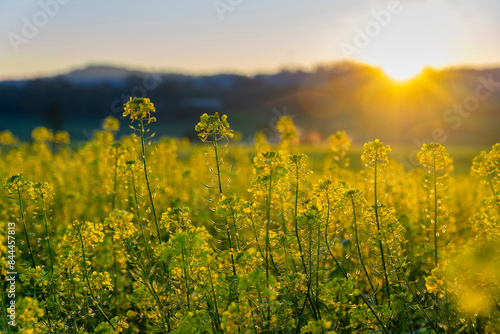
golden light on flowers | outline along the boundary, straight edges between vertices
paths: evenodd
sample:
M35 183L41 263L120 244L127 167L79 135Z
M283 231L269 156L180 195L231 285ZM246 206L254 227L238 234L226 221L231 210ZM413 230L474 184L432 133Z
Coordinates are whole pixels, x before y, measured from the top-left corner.
M453 160L451 159L444 146L438 143L430 143L428 144L424 144L422 148L417 155L417 159L423 166L431 169L437 171L446 171L452 168L452 164Z
M255 133L254 138L255 144L255 148L257 152L270 151L271 149L271 147L268 141L267 140L267 135L263 132L259 131Z
M340 167L347 167L349 164L349 159L345 157L351 146L351 141L348 137L345 131L337 131L336 133L329 136L329 145L330 149L333 153L333 158L335 163L340 165Z
M374 167L375 165L382 166L386 166L389 162L387 153L391 152L391 148L389 145L385 145L377 139L375 141L371 141L364 144L364 149L361 157L362 161L366 164L367 167Z
M60 333L85 331L103 333L135 331L180 333L196 331L216 333L309 332L435 332L500 332L500 254L499 229L500 143L474 157L471 172L482 180L458 172L447 180L452 160L445 147L435 143L425 145L417 157L422 164L409 172L396 159L389 164L390 147L378 139L365 144L361 159L370 169L359 170L341 162L331 169L332 154L346 163L350 142L343 131L330 136L329 147L300 146L293 122L286 118L278 123L283 142L270 144L258 134L255 147L226 140L233 134L226 116L204 114L196 128L202 140L210 145L191 144L167 137L143 146L144 125L153 114L139 113L145 102L134 101L129 108L133 122L142 121L140 137L137 132L115 141L112 125L78 148L47 145L51 132L45 128L34 131L37 142L1 147L0 178L4 180L0 195L0 238L2 274L7 272L13 247L19 272L16 297L20 332L46 333ZM4 303L0 303L0 333L6 328ZM8 245L10 234L17 238L15 246ZM144 157L153 157L149 165ZM455 157L462 164L464 156Z
M276 128L279 132L281 137L281 149L287 152L291 152L294 146L298 145L298 136L295 125L294 125L293 121L290 117L286 116L281 116L278 120L276 124Z
M500 144L496 143L489 152L483 151L477 156L473 159L471 171L474 174L481 176L488 176L492 175L498 177L500 173Z

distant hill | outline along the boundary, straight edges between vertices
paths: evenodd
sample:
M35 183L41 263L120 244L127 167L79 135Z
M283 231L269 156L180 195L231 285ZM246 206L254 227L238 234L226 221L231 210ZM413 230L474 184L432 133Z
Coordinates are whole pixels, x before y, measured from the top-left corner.
M358 63L338 63L308 71L299 70L249 76L228 73L224 74L195 76L176 73L151 73L108 66L91 66L53 77L30 80L0 82L0 129L7 128L26 141L33 127L42 124L52 128L69 130L74 139L84 139L90 135L91 130L100 126L100 121L108 115L121 116L123 103L131 96L147 96L155 103L158 121L155 127L161 135L194 137L194 126L202 113L227 113L233 128L242 132L245 140L250 140L255 130L263 130L274 141L278 136L273 126L280 115L290 115L301 130L303 138L312 141L324 140L337 130L346 130L357 143L376 138L394 144L411 145L429 139L440 139L449 144L489 145L500 140L500 69L451 68L440 70L426 69L421 76L407 83L394 83L379 69Z
M80 84L93 85L103 83L122 83L124 80L133 75L142 75L142 73L138 71L131 71L126 69L113 67L109 66L89 66L82 69L78 69L65 74L58 77L65 80L71 83L76 84Z

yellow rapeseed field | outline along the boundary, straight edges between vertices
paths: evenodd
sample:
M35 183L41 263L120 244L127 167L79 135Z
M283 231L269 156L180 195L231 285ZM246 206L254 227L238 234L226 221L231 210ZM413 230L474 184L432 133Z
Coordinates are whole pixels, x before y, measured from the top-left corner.
M500 333L500 144L495 144L490 151L477 152L469 175L453 174L453 161L445 147L437 143L424 144L417 156L421 168L408 171L391 157L391 146L376 139L365 144L360 158L365 168L353 170L348 157L351 143L344 131L331 135L328 154L314 168L299 143L295 126L290 118L283 117L276 123L282 142L270 145L262 133L256 133L254 149L236 141L227 116L203 114L195 128L201 141L194 143L172 138L155 139L148 126L155 121L153 103L145 98L131 98L123 111L135 133L119 140L114 137L121 124L110 116L92 139L77 149L70 149L69 134L40 127L33 130L31 143L20 143L9 131L0 132L0 194L0 259L2 280L0 330L4 333L434 333Z

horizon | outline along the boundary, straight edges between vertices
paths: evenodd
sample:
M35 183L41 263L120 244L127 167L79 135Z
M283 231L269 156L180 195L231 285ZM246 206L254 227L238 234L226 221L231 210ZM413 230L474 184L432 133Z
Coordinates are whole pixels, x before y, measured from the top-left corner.
M496 18L500 12L500 3L490 0L481 0L472 4L448 0L436 1L363 0L355 4L336 1L317 0L305 3L299 0L209 1L196 0L194 6L184 3L167 4L154 0L143 1L139 7L132 1L108 2L73 0L42 0L23 3L10 1L3 5L4 9L0 14L3 23L0 32L4 37L0 43L0 80L21 80L58 75L91 65L101 64L134 70L142 70L193 75L210 75L224 73L248 75L277 73L282 70L310 70L323 65L350 60L381 68L395 79L404 79L415 75L425 68L440 69L454 67L490 68L500 66L500 49L492 31L499 31L500 25Z
M335 62L314 64L310 66L300 67L288 67L284 66L273 69L258 71L260 70L246 72L235 70L221 70L215 69L212 71L201 72L179 71L170 70L166 68L153 69L142 66L129 66L125 64L106 62L90 62L76 65L60 71L30 77L18 78L10 78L2 79L0 76L0 82L17 81L28 81L32 80L53 78L66 75L78 71L82 71L94 68L105 68L135 72L155 73L164 75L168 74L183 75L196 77L200 76L233 75L251 77L262 75L276 75L285 71L294 72L302 71L306 73L311 73L323 67L330 68L345 64L349 64L376 69L389 76L381 66L350 60L340 60ZM421 76L425 71L429 70L437 72L442 72L452 70L472 70L479 71L500 69L500 61L499 63L483 64L455 64L439 67L426 66L413 76L403 81L411 81Z

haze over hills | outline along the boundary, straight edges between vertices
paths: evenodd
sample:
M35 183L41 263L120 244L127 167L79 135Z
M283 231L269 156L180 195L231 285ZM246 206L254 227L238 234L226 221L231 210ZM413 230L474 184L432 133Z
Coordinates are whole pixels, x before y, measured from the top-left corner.
M439 70L426 69L419 77L405 83L395 83L379 69L358 63L339 63L310 70L283 71L273 74L246 76L236 74L192 75L169 73L152 73L108 66L91 66L57 76L32 80L0 82L0 129L9 129L22 140L28 140L33 127L38 125L68 130L74 139L86 139L94 128L98 128L101 120L110 115L120 117L123 103L131 96L147 96L155 103L158 121L155 127L159 135L194 137L194 126L202 113L226 113L234 130L243 132L243 140L250 140L256 130L264 130L272 140L277 137L274 125L279 116L286 115L292 117L300 129L304 140L315 142L323 140L338 130L346 130L357 144L377 137L391 144L413 145L417 142L436 140L451 144L488 146L500 140L500 72L500 68L484 69L454 68Z

